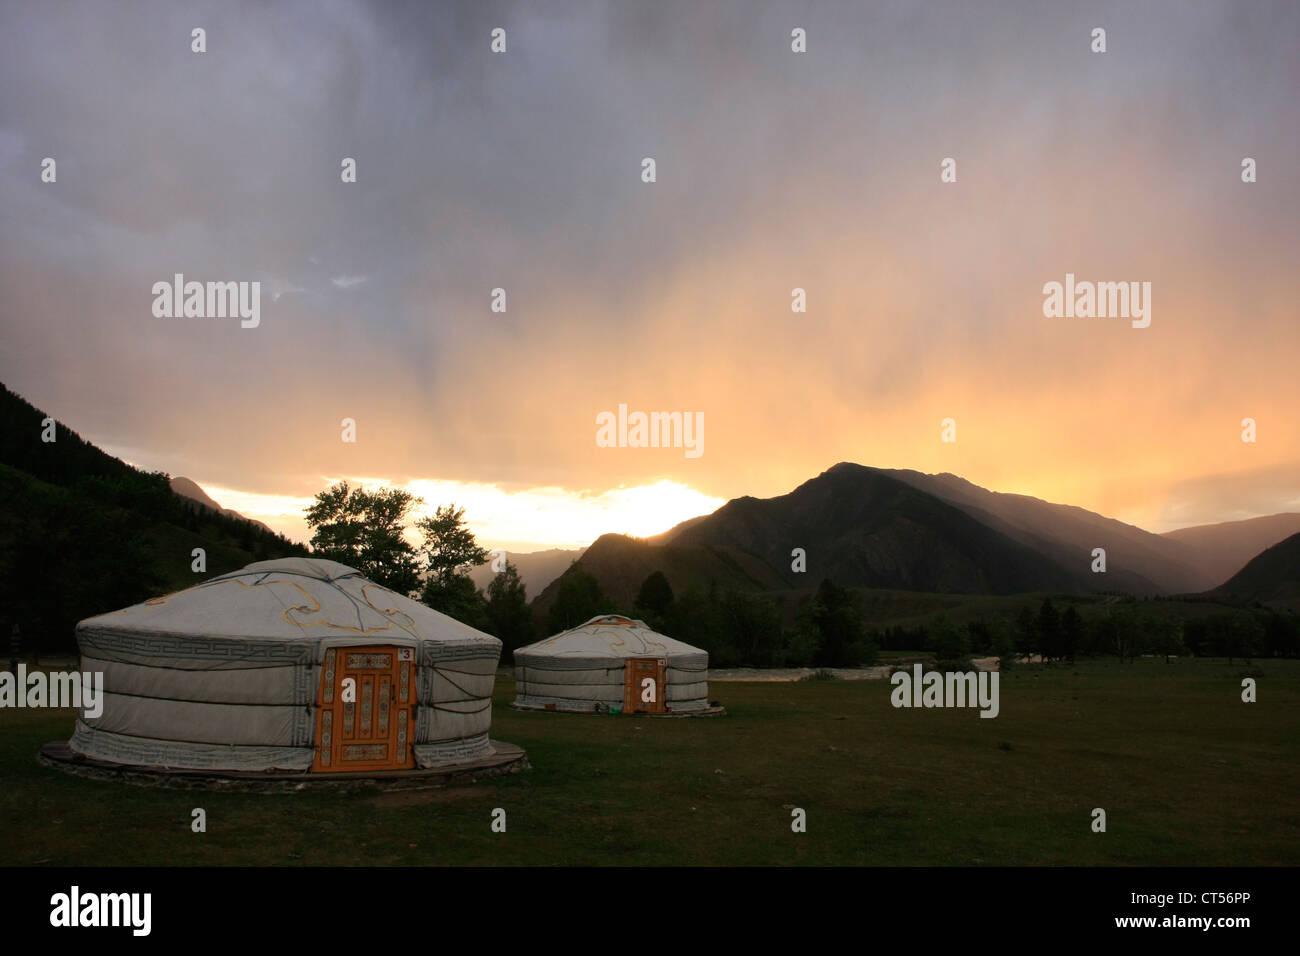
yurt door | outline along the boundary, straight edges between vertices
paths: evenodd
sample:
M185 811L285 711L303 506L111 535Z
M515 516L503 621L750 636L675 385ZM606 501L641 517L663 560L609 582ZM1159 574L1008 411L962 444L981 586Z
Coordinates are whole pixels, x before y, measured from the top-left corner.
M644 712L653 713L663 713L667 710L664 698L666 689L665 676L665 661L657 658L631 658L626 661L625 668L624 713Z
M317 726L317 747L313 770L319 772L406 769L414 766L415 653L413 648L387 646L327 648L321 679Z

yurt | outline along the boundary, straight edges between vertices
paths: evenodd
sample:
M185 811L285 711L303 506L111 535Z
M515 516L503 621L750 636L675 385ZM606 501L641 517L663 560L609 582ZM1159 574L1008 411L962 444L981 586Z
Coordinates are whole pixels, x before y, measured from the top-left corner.
M491 695L501 642L375 583L343 564L317 559L295 558L255 563L187 589L80 622L76 630L84 671L103 672L103 711L96 719L79 718L69 749L95 761L139 767L213 771L293 771L320 774L428 769L490 756Z
M707 685L708 653L653 631L644 622L619 615L600 615L579 626L514 651L517 694L513 707L528 710L668 714L696 714L710 711Z

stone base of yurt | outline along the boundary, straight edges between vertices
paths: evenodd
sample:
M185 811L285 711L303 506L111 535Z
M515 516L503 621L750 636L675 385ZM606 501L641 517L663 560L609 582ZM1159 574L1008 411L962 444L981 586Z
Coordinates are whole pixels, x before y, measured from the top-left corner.
M125 764L95 759L74 751L67 741L54 741L43 746L36 759L43 765L86 778L117 781L150 788L262 792L288 792L323 789L330 790L368 789L393 790L419 790L473 782L486 777L517 773L531 768L523 748L492 739L488 753L460 762L443 764L427 769L393 770L324 774L305 771L266 771L196 770Z

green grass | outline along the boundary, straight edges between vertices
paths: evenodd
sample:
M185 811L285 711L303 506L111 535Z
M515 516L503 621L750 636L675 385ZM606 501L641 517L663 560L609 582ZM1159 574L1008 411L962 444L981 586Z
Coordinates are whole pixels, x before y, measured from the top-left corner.
M155 790L73 777L35 763L39 744L68 735L72 718L65 712L0 710L0 865L586 864L1296 865L1300 856L1300 661L1269 661L1251 666L1220 661L1183 660L1022 667L1002 680L1000 717L981 720L977 711L892 709L888 682L715 683L710 694L728 707L724 718L684 720L511 712L512 681L498 681L492 736L525 746L534 770L438 791L269 794ZM1247 672L1259 678L1259 704L1241 703L1239 681ZM490 814L496 806L507 810L508 833L491 833ZM190 810L207 809L208 833L190 833ZM808 833L790 832L791 807L807 810ZM1092 808L1108 811L1108 833L1090 832Z

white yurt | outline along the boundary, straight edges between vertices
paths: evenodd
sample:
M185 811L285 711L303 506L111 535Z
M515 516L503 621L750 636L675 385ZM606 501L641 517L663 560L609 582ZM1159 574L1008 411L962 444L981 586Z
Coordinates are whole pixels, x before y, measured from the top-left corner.
M103 712L96 718L79 717L69 748L93 760L144 767L218 771L295 771L326 773L437 768L493 755L489 735L492 691L501 641L368 580L352 568L324 559L292 558L259 562L175 593L82 621L76 626L83 671L103 672Z
M514 651L517 696L513 706L518 709L588 712L607 711L630 713L680 714L709 711L707 678L708 653L651 630L644 622L619 615L600 615L579 626Z

